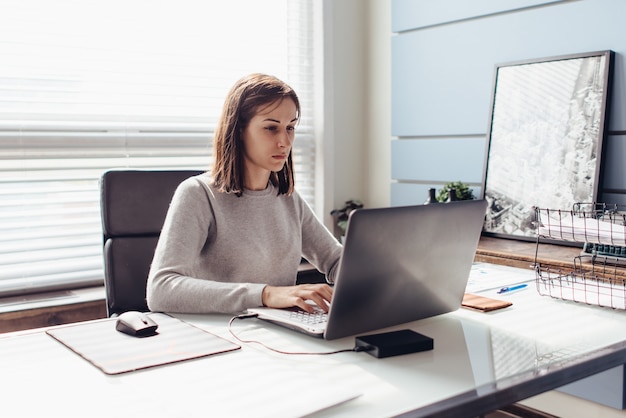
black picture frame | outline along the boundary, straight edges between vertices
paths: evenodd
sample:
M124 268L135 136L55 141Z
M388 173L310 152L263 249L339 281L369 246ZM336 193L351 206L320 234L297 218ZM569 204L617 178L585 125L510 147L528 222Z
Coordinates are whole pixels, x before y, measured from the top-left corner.
M482 234L529 241L537 239L534 220L535 207L553 209L571 210L575 203L597 201L602 165L602 147L607 126L614 52L606 50L497 64L494 73L492 102L490 108L485 167L481 195L489 204Z

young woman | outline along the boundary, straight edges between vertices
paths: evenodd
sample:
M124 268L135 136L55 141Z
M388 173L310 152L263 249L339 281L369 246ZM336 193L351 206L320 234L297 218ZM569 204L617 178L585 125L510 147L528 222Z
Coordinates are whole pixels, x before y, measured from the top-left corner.
M152 311L187 313L238 313L250 307L265 306L282 308L296 306L310 312L314 310L307 300L327 311L333 289L327 284L294 285L302 256L325 274L330 285L334 281L342 247L330 232L321 224L307 204L294 189L292 151L295 129L300 117L299 99L293 89L275 77L261 74L253 74L239 80L229 92L215 133L214 146L215 161L212 173L193 177L181 183L173 197L155 253L147 284L147 302Z

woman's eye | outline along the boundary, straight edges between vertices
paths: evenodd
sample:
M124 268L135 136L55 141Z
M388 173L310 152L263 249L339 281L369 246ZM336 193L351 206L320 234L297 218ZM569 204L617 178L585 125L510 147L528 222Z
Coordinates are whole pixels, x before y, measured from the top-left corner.
M277 126L268 126L264 128L271 132L275 132L279 130L281 128ZM287 126L285 129L289 132L291 132L295 131L295 126Z

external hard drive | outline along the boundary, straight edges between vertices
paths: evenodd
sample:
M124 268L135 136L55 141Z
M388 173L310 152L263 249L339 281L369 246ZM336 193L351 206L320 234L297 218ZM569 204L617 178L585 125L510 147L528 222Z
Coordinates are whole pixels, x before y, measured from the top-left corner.
M355 343L355 347L362 351L366 351L371 355L378 358L382 358L412 353L423 351L432 350L434 346L434 342L432 338L426 336L410 330L406 329L384 333L361 336L356 337Z

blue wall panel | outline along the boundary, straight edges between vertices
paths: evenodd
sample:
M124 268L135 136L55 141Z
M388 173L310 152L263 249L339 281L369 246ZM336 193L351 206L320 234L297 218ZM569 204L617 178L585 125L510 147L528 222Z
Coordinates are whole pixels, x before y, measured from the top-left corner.
M604 176L603 187L609 189L617 189L626 190L626 136L622 135L611 135L606 138L604 145L604 154L603 159Z
M498 13L509 12L518 9L564 1L534 0L466 0L462 1L454 0L439 0L435 1L423 0L394 0L392 7L392 32L399 32L476 17Z
M434 185L403 183L391 183L391 197L390 202L391 206L403 206L421 204L427 199L429 188L434 187Z
M566 2L547 7L526 9L515 13L498 15L410 32L392 37L392 135L397 136L450 135L486 133L495 65L499 63L566 54L611 49L617 52L617 60L611 118L611 129L626 130L625 103L626 69L623 64L623 56L626 52L626 26L623 21L626 11L626 2L618 0L586 0L574 2Z
M391 151L391 175L393 179L448 183L452 181L462 181L466 183L482 183L484 169L483 164L486 148L485 137L479 138L428 139L410 140L393 140Z
M624 205L626 206L626 194L625 194L624 194L602 193L600 201L603 202L608 202L613 204Z

